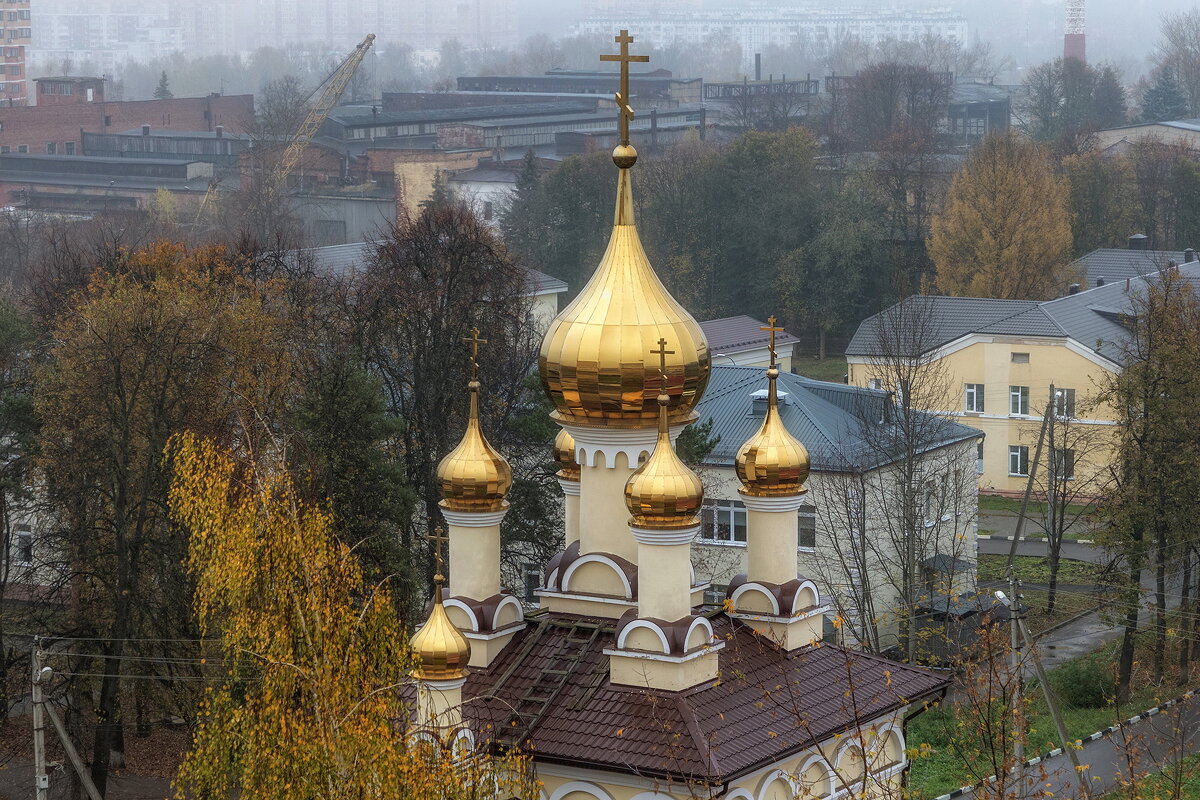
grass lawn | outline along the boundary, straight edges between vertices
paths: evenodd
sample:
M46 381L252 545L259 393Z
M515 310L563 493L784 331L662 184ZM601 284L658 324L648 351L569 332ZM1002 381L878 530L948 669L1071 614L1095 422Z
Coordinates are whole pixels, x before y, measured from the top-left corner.
M979 508L981 512L987 511L1019 513L1021 505L1021 499L995 495L979 494ZM1027 508L1027 516L1031 518L1045 516L1047 508L1046 502L1031 499ZM1067 505L1066 512L1068 519L1085 512L1085 507L1078 505Z
M1132 683L1134 690L1130 701L1118 709L1109 704L1098 707L1072 704L1071 698L1088 696L1072 694L1072 687L1097 681L1101 688L1097 694L1106 694L1112 685L1118 646L1113 643L1051 671L1050 675L1069 736L1078 739L1181 694L1187 687L1152 685L1145 674L1135 673ZM928 800L986 776L972 774L950 737L957 730L959 740L968 739L975 720L955 718L954 707L932 709L918 716L908 727L907 744L912 754L924 751L929 755L913 757L908 780L910 800ZM1031 758L1060 745L1042 693L1036 681L1026 684L1028 732L1026 755ZM1164 778L1158 778L1146 783L1137 800L1173 796L1161 790L1170 782ZM1200 800L1200 781L1195 781L1183 797ZM1200 755L1196 757L1188 775L1200 773ZM1157 796L1152 789L1155 780L1163 784ZM1139 651L1149 643L1146 639L1139 642ZM980 765L978 771L988 771L987 765Z
M1157 800L1178 797L1182 800L1200 800L1200 754L1194 754L1166 767L1162 773L1144 776L1137 781L1136 794L1131 795L1138 800ZM1126 789L1119 789L1105 796L1105 800L1130 800L1131 792Z
M844 377L847 373L847 362L843 356L828 356L823 361L808 356L792 358L792 370L795 374L819 380L842 383Z
M1101 565L1067 559L1059 559L1058 582L1062 584L1093 584L1102 583L1107 573ZM1033 556L1017 556L1014 561L1014 570L1018 579L1024 582L1044 584L1049 582L1049 559ZM985 555L978 556L978 576L980 580L1006 580L1007 555Z

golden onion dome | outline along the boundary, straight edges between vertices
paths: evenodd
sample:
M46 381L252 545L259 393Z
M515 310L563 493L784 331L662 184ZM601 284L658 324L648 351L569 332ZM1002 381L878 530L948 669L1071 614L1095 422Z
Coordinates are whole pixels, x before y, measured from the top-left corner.
M488 442L481 429L478 407L479 381L472 379L469 384L470 407L466 431L457 447L443 458L437 467L437 479L444 498L442 505L446 508L455 511L498 511L505 507L505 497L512 484L512 470L508 463Z
M743 444L736 455L735 466L736 472L743 485L742 491L747 495L765 497L798 495L807 491L804 486L810 471L810 461L807 448L788 431L779 414L776 384L779 372L773 363L767 373L769 381L767 410L762 424L757 432Z
M629 477L624 490L626 506L632 515L631 526L652 530L673 530L698 525L698 517L703 501L703 487L698 477L679 457L671 443L668 424L670 398L665 394L660 394L657 399L659 407L659 431L656 446L649 458Z
M442 604L442 589L443 575L434 575L435 585L433 606L426 622L411 640L411 649L419 662L412 675L419 680L435 681L454 680L467 677L471 650L469 642L450 620Z
M620 168L614 224L608 247L595 273L579 295L553 321L542 342L539 364L544 389L556 408L555 418L571 424L651 429L657 416L656 397L659 391L659 368L646 357L657 341L664 338L676 344L667 361L670 422L677 423L689 421L710 377L710 351L697 321L665 290L643 250L635 224L629 170L634 158L616 159Z
M554 457L560 468L557 476L565 480L579 481L581 477L581 469L576 460L575 444L573 436L565 428L560 430L554 441Z

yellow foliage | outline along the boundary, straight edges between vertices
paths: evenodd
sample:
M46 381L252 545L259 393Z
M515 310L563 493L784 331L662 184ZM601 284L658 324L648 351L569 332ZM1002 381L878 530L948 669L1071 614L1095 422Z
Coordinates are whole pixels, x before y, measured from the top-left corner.
M971 154L962 170L955 175L946 198L944 211L932 220L928 249L937 271L937 290L949 295L1014 299L1048 299L1065 291L1072 276L1069 271L1072 239L1067 202L1068 190L1066 181L1054 173L1048 155L1035 143L1012 134L990 136Z
M411 657L403 630L385 590L366 586L356 557L332 535L330 514L300 500L286 471L242 463L207 440L185 433L171 442L175 473L170 495L171 512L190 534L188 567L196 582L195 606L203 630L220 636L231 673L227 684L207 691L193 745L177 778L178 797L240 797L244 800L391 800L467 800L495 796L497 786L518 798L537 795L527 758L456 752L410 738L408 730Z

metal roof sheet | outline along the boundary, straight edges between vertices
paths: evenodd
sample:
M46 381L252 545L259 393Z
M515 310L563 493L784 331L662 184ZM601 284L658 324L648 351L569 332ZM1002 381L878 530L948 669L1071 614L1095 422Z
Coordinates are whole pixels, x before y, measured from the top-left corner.
M766 323L746 315L739 315L730 317L704 321L699 323L711 350L715 353L730 353L750 349L765 347L769 341L769 335L762 330ZM800 341L797 337L785 331L776 336L777 347L789 346Z

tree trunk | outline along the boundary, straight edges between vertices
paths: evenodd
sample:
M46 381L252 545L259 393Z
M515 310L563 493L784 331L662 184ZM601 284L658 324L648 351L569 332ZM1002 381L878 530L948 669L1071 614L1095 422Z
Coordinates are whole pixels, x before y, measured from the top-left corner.
M1140 568L1131 568L1129 575L1131 589L1128 596L1129 600L1119 657L1118 672L1117 703L1123 704L1129 701L1131 677L1135 651L1135 640L1138 627L1138 620L1141 573Z
M1155 636L1152 662L1153 680L1160 684L1164 677L1166 654L1166 583L1167 549L1165 525L1161 521L1156 526L1155 583Z
M1061 540L1050 545L1049 560L1049 577L1046 608L1047 616L1053 616L1056 604L1057 580L1061 559L1060 555L1061 551Z
M824 361L826 357L827 336L827 332L824 326L822 325L818 327L818 358L820 361Z
M1180 613L1181 617L1180 628L1184 635L1180 636L1179 669L1179 683L1184 684L1188 683L1190 670L1191 640L1186 634L1186 622L1188 614L1192 613L1192 603L1190 598L1192 563L1192 554L1189 550L1183 556Z

